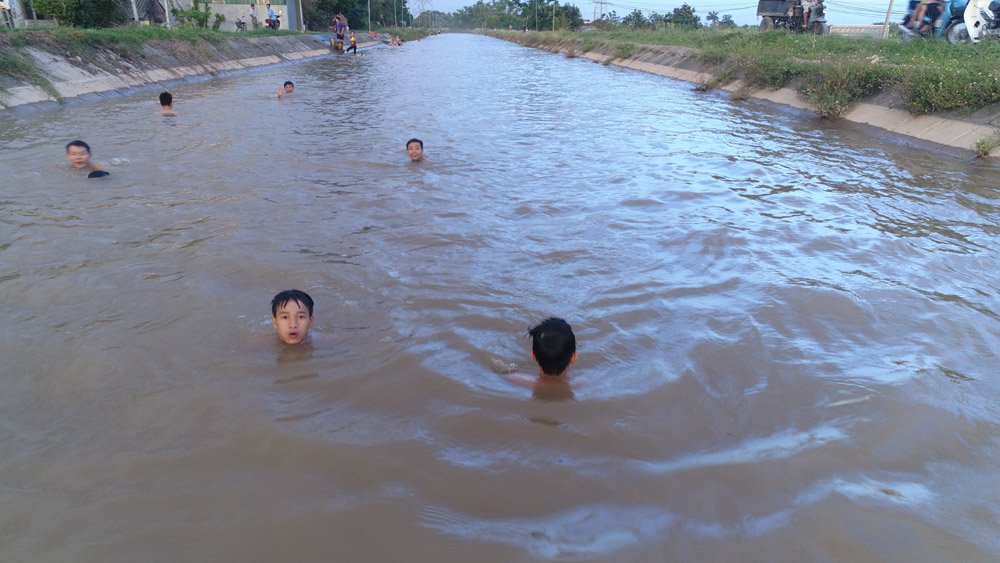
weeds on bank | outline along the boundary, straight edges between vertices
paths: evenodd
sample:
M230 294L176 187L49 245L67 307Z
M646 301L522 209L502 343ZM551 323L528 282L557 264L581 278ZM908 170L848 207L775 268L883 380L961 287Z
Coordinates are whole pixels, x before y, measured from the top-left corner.
M974 146L975 153L980 158L984 158L990 155L992 151L1000 146L1000 130L992 135L977 141Z
M925 113L944 110L970 111L1000 101L1000 78L996 69L987 70L957 67L955 68L930 68L916 73L906 79L904 94L912 111L916 113Z
M181 39L193 44L201 42L216 43L234 37L252 37L286 35L298 35L293 31L267 31L225 32L196 28L181 28L169 29L157 26L148 27L130 27L91 29L60 27L44 30L17 30L0 32L0 47L9 46L17 47L32 46L43 48L48 47L56 47L72 54L81 54L95 48L111 49L125 55L137 53L147 41L162 39Z
M634 43L617 43L614 47L613 54L614 58L619 59L627 59L633 57L636 51Z
M596 47L600 46L600 43L596 41L588 39L589 40L584 40L580 48L580 53L587 53L591 51Z
M814 65L807 70L798 90L803 95L812 103L821 117L836 117L845 112L851 104L879 92L893 83L892 73L885 68L869 64L847 63L837 63L827 68L821 68Z
M709 91L729 83L738 78L738 74L737 70L734 66L730 66L717 73L708 81L700 84L695 87L696 90L701 91Z
M16 80L30 84L38 87L57 100L61 101L62 98L50 80L45 77L30 60L15 51L6 50L0 52L0 73L8 76Z

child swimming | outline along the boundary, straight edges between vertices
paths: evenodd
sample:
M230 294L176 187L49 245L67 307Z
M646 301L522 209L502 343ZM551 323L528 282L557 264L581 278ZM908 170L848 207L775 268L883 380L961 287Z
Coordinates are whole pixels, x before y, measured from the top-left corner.
M573 393L569 383L568 371L570 366L576 361L577 357L575 336L569 324L561 318L551 317L531 328L528 332L532 339L531 357L539 366L537 378L525 374L513 373L503 376L509 381L517 385L532 388L533 397L547 400L568 399L573 398Z
M314 302L308 294L300 290L293 289L280 292L274 296L271 302L272 323L280 340L286 344L293 345L301 343L307 338L313 318L313 310Z
M91 150L89 145L81 140L75 140L70 142L66 146L66 157L70 164L71 168L83 170L103 170L103 166L99 163L91 159Z

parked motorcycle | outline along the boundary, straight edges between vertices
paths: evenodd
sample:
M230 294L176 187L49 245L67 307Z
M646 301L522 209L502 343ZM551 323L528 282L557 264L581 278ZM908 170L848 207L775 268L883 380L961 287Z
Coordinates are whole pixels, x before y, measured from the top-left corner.
M281 14L280 12L276 14L275 19L267 18L264 21L266 28L273 30L278 30L280 27L280 20Z
M237 32L238 31L245 31L246 29L246 24L243 20L242 16L237 19L235 23Z

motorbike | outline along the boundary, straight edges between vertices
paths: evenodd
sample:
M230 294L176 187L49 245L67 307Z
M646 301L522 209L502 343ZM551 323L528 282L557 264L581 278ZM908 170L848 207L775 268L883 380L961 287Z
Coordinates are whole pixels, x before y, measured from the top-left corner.
M957 34L958 42L966 42L977 43L984 38L1000 39L1000 0L971 0L964 12L964 34Z
M280 28L280 20L281 14L280 12L276 14L274 19L268 18L267 17L264 21L266 29L277 30Z
M916 9L921 0L910 0L900 30L903 34L905 40L917 37L934 38L943 38L950 43L968 41L968 34L966 30L963 17L969 0L946 0L940 4L940 14L933 13L924 15L922 22L914 30L910 27Z
M239 17L236 21L235 23L237 32L238 31L245 31L246 29L246 23L244 22L242 17Z

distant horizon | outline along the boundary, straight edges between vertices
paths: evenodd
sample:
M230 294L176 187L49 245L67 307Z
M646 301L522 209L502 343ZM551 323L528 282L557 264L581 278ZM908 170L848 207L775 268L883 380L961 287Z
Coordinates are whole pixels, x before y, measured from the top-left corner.
M686 3L694 8L703 23L707 14L712 11L718 12L719 16L729 14L738 25L756 25L760 22L756 15L756 3L751 0L738 1L735 7L721 0L714 0L679 2L674 1L660 2L653 0L627 0L626 5L608 1L606 4L608 11L615 11L619 17L623 17L635 9L640 9L647 16L653 12L667 14ZM884 21L889 1L859 0L826 0L828 24L865 24L880 23ZM429 0L427 9L448 13L453 13L464 7L475 5L475 0ZM569 0L566 4L575 5L579 8L584 19L593 19L595 14L595 3L590 0L581 1ZM891 21L895 22L901 19L907 5L907 0L894 0ZM414 5L409 7L415 18L420 13Z

